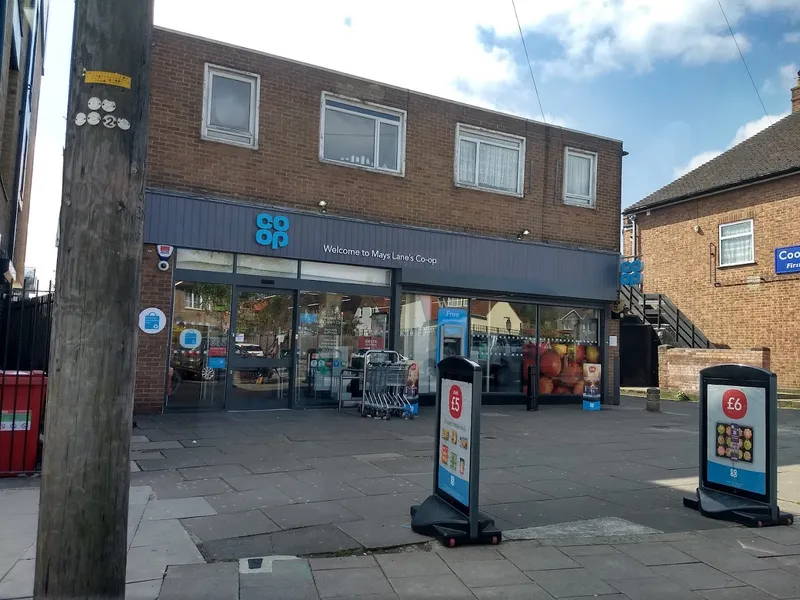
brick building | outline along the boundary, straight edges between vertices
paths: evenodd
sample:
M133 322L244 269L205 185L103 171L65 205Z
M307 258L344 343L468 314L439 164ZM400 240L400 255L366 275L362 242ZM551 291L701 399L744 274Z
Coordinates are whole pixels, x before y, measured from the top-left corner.
M471 356L485 369L484 391L489 401L523 401L524 367L543 353L542 393L559 401L578 400L581 365L589 360L604 365L606 401L612 399L615 349L607 344L618 324L610 318L609 303L616 298L619 250L622 143L450 101L249 50L159 28L154 33L145 230L136 403L137 411L272 408L326 405L360 390L355 374L367 349L392 349L413 362L409 383L426 400L432 399L438 359L450 353ZM158 243L176 248L159 271Z
M644 264L643 292L665 294L717 348L746 349L769 348L764 364L777 373L779 387L800 388L800 365L795 354L800 331L800 252L800 143L800 82L792 91L792 113L761 132L687 174L625 210L624 254L640 256Z
M40 88L43 67L48 0L1 0L0 7L2 46L0 52L0 141L0 228L0 267L4 289L23 287L34 151Z

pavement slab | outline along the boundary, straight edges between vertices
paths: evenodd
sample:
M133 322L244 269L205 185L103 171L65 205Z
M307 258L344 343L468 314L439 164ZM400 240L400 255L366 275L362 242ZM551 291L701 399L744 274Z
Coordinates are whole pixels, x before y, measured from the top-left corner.
M418 577L422 576L445 575L452 573L450 567L436 554L432 552L409 552L407 553L384 554L374 557L387 577L392 578Z
M671 545L661 542L655 542L653 543L619 544L614 546L616 549L635 559L639 562L646 566L670 565L697 562L696 558L679 550Z
M359 516L347 509L339 503L334 501L328 501L289 505L263 509L266 514L283 529L290 529L310 526L361 520Z
M213 563L211 564L177 565L168 567L158 600L182 600L190 598L194 600L239 600L239 577L238 566L234 563Z
M524 542L501 544L498 548L499 553L521 570L526 571L569 569L580 568L580 564L567 556L555 547L540 547L538 543Z
M727 574L702 563L669 565L652 567L655 572L672 580L680 585L692 590L699 590L741 586L742 584L739 580Z
M463 600L474 597L468 588L453 574L442 574L389 579L392 587L401 600L428 600L432 598L442 599Z
M272 533L273 550L276 554L289 555L303 555L331 553L346 550L356 550L362 547L359 543L335 526L331 525L322 525Z
M204 498L198 497L191 498L182 498L176 499L154 500L148 503L144 511L143 520L147 521L171 519L178 519L203 516L207 516L216 514L215 510Z
M577 596L592 596L615 593L617 590L609 585L595 574L586 569L572 569L567 572L563 570L533 571L525 572L531 579L542 588L556 598L563 598Z
M253 510L234 513L223 513L216 515L184 519L180 522L190 533L202 542L206 542L223 539L241 537L275 532L280 530L280 526L265 515L262 511Z
M389 582L378 567L370 567L331 571L318 571L314 573L314 578L320 598L352 598L357 595L369 595L392 594L393 590Z

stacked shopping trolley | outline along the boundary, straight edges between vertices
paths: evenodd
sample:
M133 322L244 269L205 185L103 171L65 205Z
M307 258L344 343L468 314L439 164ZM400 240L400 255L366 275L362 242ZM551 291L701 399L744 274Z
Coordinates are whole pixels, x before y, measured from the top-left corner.
M409 365L401 361L401 357L397 352L382 350L380 351L367 351L364 356L363 369L361 374L363 378L362 397L359 402L349 403L358 407L361 416L388 420L393 417L413 419L417 407L411 403L406 395L406 386L408 379ZM344 405L340 400L340 411Z

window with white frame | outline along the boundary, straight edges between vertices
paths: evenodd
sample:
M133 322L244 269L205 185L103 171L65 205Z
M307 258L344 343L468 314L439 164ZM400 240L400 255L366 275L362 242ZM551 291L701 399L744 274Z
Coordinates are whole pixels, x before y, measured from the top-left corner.
M203 310L203 302L201 296L197 292L191 291L184 291L184 308L191 310Z
M566 147L564 165L564 203L577 206L594 207L596 199L597 155L596 153L579 150Z
M457 123L456 138L455 180L457 186L470 187L519 196L523 195L525 140L521 137L493 132Z
M355 102L323 93L322 100L320 141L320 159L370 169L402 174L404 169L405 119L404 111Z
M754 240L753 219L720 225L719 230L719 266L723 267L754 263Z
M258 111L260 79L259 75L206 64L205 75L202 133L201 137L205 139L237 145L255 149L258 142Z

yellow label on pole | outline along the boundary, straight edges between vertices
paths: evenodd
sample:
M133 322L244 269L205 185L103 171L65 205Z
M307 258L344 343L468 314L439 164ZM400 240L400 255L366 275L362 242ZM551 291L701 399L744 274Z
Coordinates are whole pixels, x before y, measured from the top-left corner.
M116 73L100 71L86 71L85 76L85 83L91 83L111 85L127 89L131 89L131 77Z

